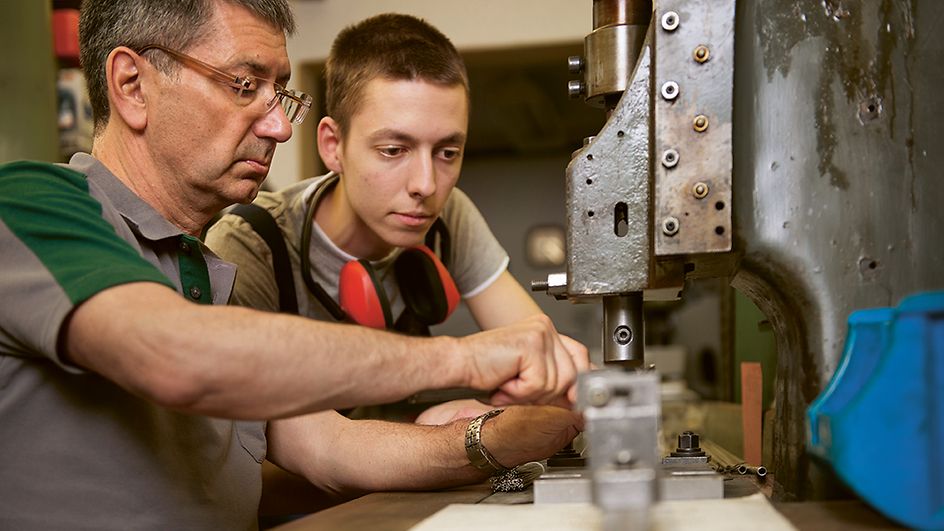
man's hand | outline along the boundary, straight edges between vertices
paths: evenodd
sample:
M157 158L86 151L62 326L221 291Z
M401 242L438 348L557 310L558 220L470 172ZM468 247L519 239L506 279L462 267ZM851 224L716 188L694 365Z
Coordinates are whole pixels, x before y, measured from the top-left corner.
M528 318L512 325L483 332L462 339L462 344L469 355L468 386L485 390L498 389L492 398L493 404L530 403L542 404L559 402L566 392L573 401L573 387L578 370L586 370L589 365L586 347L569 337L558 334L549 318L543 314Z
M583 428L583 421L580 415L567 409L551 406L508 406L503 413L487 420L482 428L482 444L495 458L502 465L509 468L526 462L541 460L549 457L570 443Z

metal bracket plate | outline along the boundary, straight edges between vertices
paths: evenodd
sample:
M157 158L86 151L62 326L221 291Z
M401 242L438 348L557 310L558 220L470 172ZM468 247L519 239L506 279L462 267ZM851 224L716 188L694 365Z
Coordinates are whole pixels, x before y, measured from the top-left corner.
M732 158L732 123L734 52L734 0L656 0L653 20L655 45L654 56L653 88L655 133L654 146L654 242L656 256L730 251L732 246L731 200Z

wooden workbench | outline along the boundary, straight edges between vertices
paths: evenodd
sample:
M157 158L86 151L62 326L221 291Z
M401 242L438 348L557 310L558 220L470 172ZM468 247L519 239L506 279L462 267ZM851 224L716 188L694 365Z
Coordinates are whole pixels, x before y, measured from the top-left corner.
M277 531L366 530L402 531L407 530L450 504L507 503L524 503L530 501L530 491L517 494L492 494L488 485L484 483L450 490L423 492L390 492L374 493L304 517L276 528ZM859 500L843 501L784 503L773 503L774 507L801 531L824 531L858 529L902 529ZM746 479L735 478L725 484L725 497L744 495L754 492L758 489L745 483Z

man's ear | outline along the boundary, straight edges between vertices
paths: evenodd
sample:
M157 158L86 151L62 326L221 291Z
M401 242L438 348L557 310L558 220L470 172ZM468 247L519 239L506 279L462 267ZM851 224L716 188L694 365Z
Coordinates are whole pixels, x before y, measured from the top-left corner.
M343 173L343 167L341 161L342 142L340 125L333 118L326 116L319 122L317 130L317 141L319 153L327 169L339 174Z
M147 124L147 104L143 93L141 72L139 68L144 59L127 47L119 47L112 50L106 61L106 82L108 93L110 112L109 123L117 116L131 129L140 131L144 129Z

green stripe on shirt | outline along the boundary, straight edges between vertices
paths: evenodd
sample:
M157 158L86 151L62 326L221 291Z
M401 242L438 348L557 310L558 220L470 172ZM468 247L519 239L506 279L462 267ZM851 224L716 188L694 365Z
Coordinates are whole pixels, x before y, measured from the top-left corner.
M17 162L0 166L0 219L38 258L58 282L72 302L76 304L109 287L131 282L144 281L156 282L176 289L173 283L152 264L147 261L127 242L120 238L111 225L102 216L102 205L90 195L87 181L84 175L60 166L34 162Z

